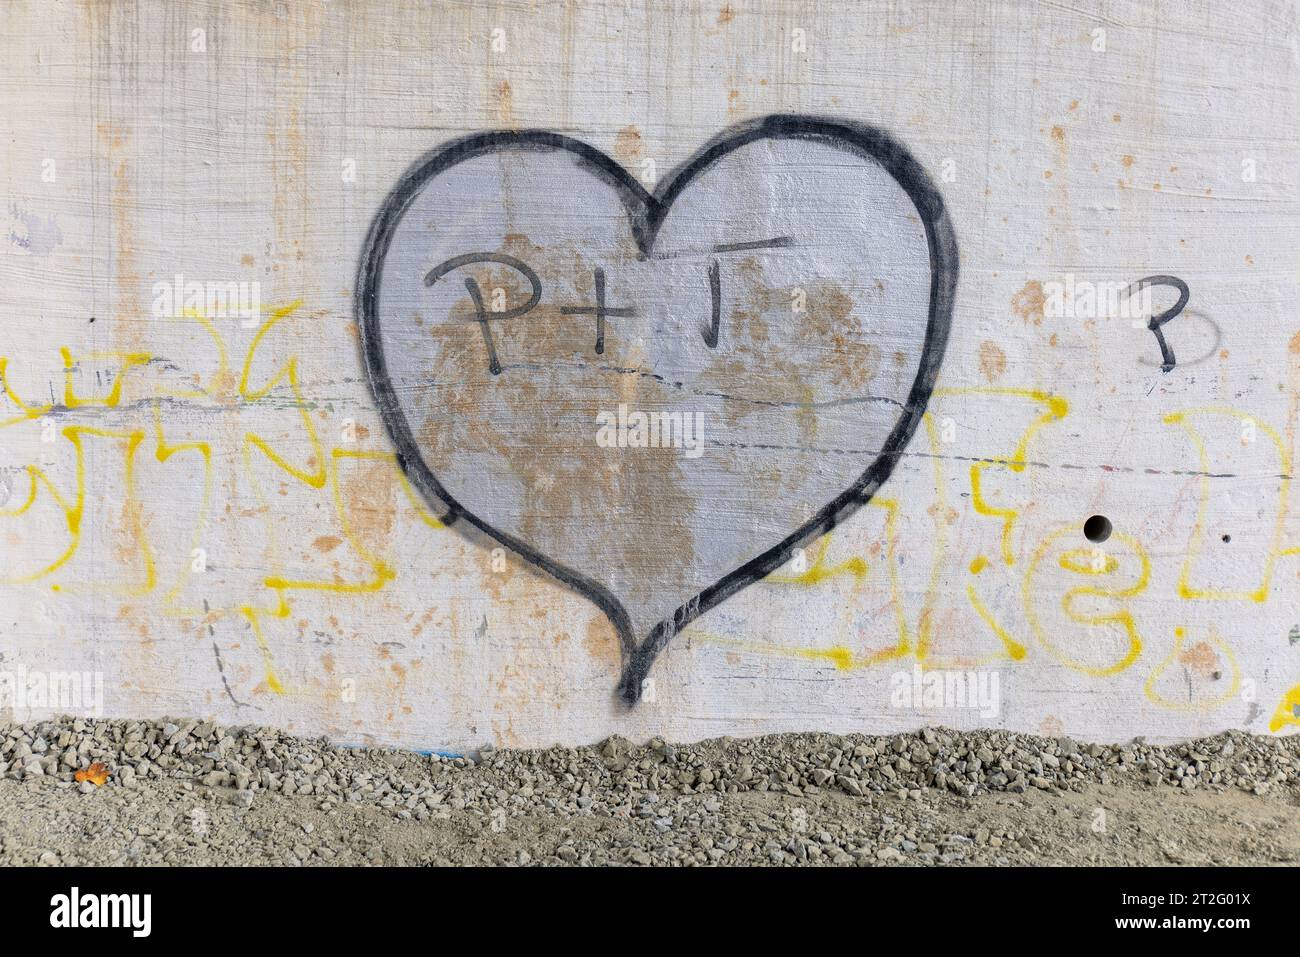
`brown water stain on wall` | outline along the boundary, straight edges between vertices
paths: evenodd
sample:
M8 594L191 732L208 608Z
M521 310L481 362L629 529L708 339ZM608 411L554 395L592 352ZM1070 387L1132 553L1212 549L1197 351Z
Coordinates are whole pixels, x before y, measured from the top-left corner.
M643 151L643 139L637 127L632 124L621 129L616 135L614 145L614 156L621 161L628 163L639 158Z
M502 80L494 89L496 119L502 126L513 127L514 123L513 90L508 80Z
M621 650L619 640L613 624L602 614L590 617L585 628L582 643L585 650L593 660L604 662L612 669L621 668Z
M110 175L110 212L113 229L112 262L113 266L114 314L120 321L112 326L117 346L124 351L145 352L144 324L132 320L145 314L139 291L142 279L137 262L136 216L137 204L133 173L129 164L131 137L129 127L113 122L102 122L98 129Z
M984 340L981 344L979 350L979 362L981 371L987 380L992 383L1002 376L1006 368L1006 360L1005 353L997 344L990 340Z
M311 546L317 551L323 553L331 551L342 544L342 539L336 536L330 535L322 535L314 539Z
M1180 653L1178 657L1179 662L1192 671L1204 677L1216 677L1220 671L1220 667L1218 655L1209 643L1202 641L1191 646Z
M1042 282L1038 280L1031 280L1011 298L1010 305L1012 312L1023 320L1038 325L1042 323L1045 314L1046 300Z
M350 461L345 459L338 463L338 477L341 500L346 504L348 524L359 540L369 548L384 548L392 537L397 514L398 476L396 468L388 462L360 460Z
M618 373L616 368L645 366L628 340L611 338L611 351L603 357L592 357L592 324L563 313L556 297L548 296L523 317L492 323L492 333L504 369L499 377L488 372L483 334L472 297L467 293L453 304L448 321L435 324L428 333L440 340L441 367L430 370L431 381L439 385L418 431L434 472L455 472L448 464L467 455L480 455L522 491L516 532L544 553L563 556L586 550L580 541L589 530L569 525L562 516L601 515L611 508L630 513L636 508L671 517L674 528L689 529L697 505L682 476L680 451L672 447L639 449L638 468L623 469L619 450L600 448L594 440L596 418L613 404L607 392L574 387L589 377L613 376L624 403L641 411L673 407L681 398L671 387L651 377ZM693 559L691 536L684 533L669 550L652 534L606 543L607 558L637 583L671 579L673 571ZM592 271L579 249L562 245L545 251L524 236L511 233L498 251L534 264L543 286L589 297ZM509 308L528 301L531 285L512 268L488 264L468 271L487 299L499 288ZM500 423L538 422L526 440Z

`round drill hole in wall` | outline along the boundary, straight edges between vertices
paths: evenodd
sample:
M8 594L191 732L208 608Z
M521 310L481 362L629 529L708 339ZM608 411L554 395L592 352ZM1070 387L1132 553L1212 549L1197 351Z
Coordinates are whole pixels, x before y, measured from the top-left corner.
M1084 525L1084 535L1090 541L1096 543L1103 543L1109 538L1112 532L1112 524L1105 516L1093 515L1087 519Z

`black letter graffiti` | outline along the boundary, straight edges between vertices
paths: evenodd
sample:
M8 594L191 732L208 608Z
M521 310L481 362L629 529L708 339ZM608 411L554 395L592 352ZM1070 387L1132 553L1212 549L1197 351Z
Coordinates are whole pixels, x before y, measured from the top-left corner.
M444 274L463 266L489 262L504 265L521 273L530 282L531 294L527 302L523 305L491 314L492 321L516 318L530 312L541 299L541 282L535 271L524 262L514 257L499 253L482 252L466 254L449 259L436 266L427 273L424 280L425 285L432 287ZM466 277L465 284L475 306L476 320L480 325L489 361L489 369L492 375L499 375L502 370L489 324L489 314L485 308L477 281Z
M1154 334L1161 352L1162 359L1161 372L1166 373L1172 371L1176 364L1174 353L1164 336L1162 327L1182 313L1190 298L1189 288L1183 280L1169 275L1152 275L1138 280L1129 287L1126 295L1131 296L1150 286L1165 285L1178 290L1180 296L1174 306L1167 310L1151 317L1147 327Z
M721 314L721 296L720 265L715 259L709 266L709 280L712 310L710 325L703 333L703 341L710 348L716 348L719 341Z

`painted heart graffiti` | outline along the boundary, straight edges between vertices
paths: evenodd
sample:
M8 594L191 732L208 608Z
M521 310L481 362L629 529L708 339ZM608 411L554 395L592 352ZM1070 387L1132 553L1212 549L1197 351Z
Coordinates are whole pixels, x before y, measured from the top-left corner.
M398 182L372 225L360 269L357 307L367 374L404 471L449 523L466 522L593 601L617 628L623 650L622 698L636 702L655 657L686 624L783 564L870 499L886 481L921 420L943 359L957 279L957 245L941 197L917 162L891 136L871 127L814 117L776 116L729 129L649 192L617 162L580 141L545 131L483 133L452 142L419 162Z

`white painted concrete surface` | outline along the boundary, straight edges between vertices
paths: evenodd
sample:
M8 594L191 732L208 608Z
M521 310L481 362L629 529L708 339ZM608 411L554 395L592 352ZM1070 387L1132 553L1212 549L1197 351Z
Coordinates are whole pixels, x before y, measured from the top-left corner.
M1174 739L1232 727L1285 733L1300 722L1300 506L1292 480L1300 386L1300 154L1296 8L1288 2L1216 3L409 3L8 3L0 38L0 165L4 391L0 419L0 717L97 710L114 715L192 714L356 741L435 749L593 741L611 733L681 739L819 728L877 732L925 725L998 726L1091 739ZM401 475L362 362L354 299L367 231L400 177L431 150L478 131L543 128L600 149L650 190L725 129L774 113L809 114L887 131L929 175L953 223L960 271L947 348L925 417L874 498L782 568L692 621L661 653L635 707L615 698L624 655L608 616L482 533L440 527L437 508ZM639 515L633 502L578 535L623 537L642 520L660 541L695 530L665 492ZM1160 328L1175 361L1167 372L1148 320L1179 298L1171 285L1152 287L1149 308L1135 316L1119 292L1151 275L1177 276L1190 291L1186 308ZM800 492L779 473L736 472L753 523L766 489ZM529 237L551 257L593 203L576 192L555 236ZM772 216L771 190L736 190L736 215ZM507 199L464 194L464 223L480 222ZM953 693L971 675L982 702L930 699L940 678ZM246 317L206 299L210 285L256 306ZM729 322L774 288L769 280L726 309ZM1114 526L1101 545L1082 533L1093 514ZM870 342L870 306L856 299L840 322L862 321ZM726 416L705 426L705 448L728 439ZM801 262L823 279L836 258L806 254ZM738 382L771 375L754 362L729 374ZM546 475L515 474L518 496Z

